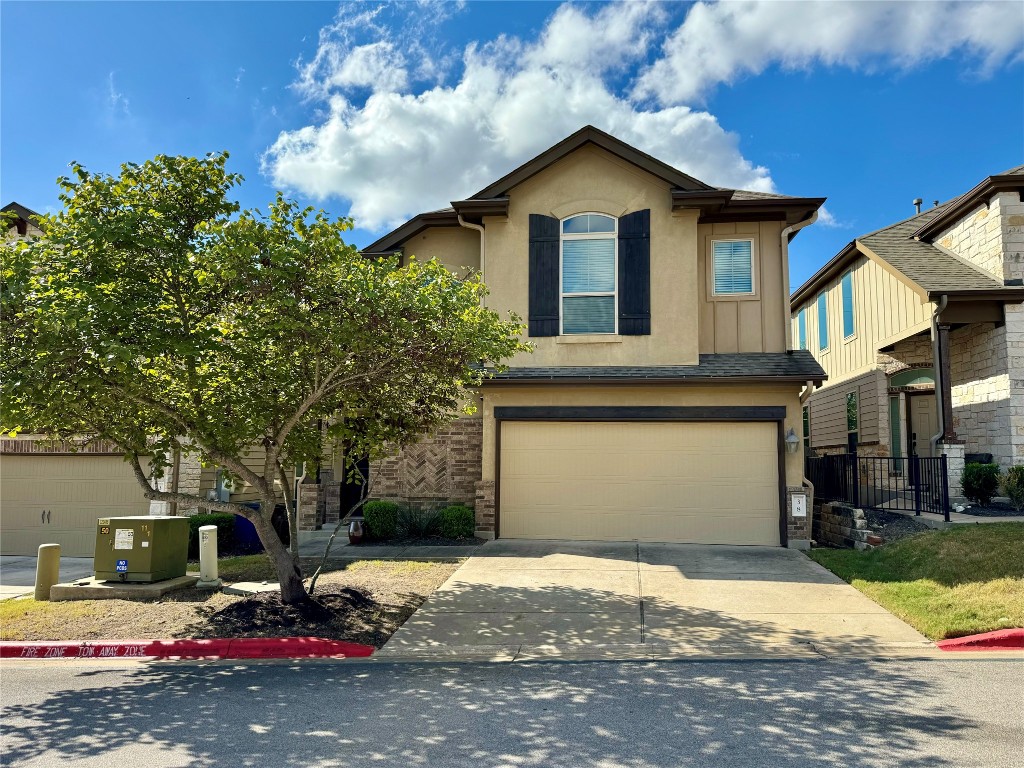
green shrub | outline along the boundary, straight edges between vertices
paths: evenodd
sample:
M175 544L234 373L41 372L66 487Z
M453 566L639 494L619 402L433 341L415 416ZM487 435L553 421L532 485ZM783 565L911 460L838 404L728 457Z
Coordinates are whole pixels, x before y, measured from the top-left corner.
M443 508L437 513L439 530L442 536L455 539L473 537L475 530L475 517L472 509L463 505L456 504Z
M438 530L439 519L437 510L423 510L403 507L398 513L398 531L401 536L409 538L424 538L435 535Z
M384 540L396 538L398 530L398 522L399 506L393 502L383 501L368 501L363 506L363 516L367 537L374 540Z
M962 476L962 484L964 495L970 500L982 505L988 505L999 487L1000 475L1000 467L995 464L986 464L970 463L965 466Z
M189 516L189 559L196 560L199 556L199 538L198 529L204 526L213 525L217 526L218 554L232 552L235 546L235 515L228 513L206 513Z
M1019 512L1024 511L1024 465L1017 465L1009 468L1004 476L1003 475L1001 486L1005 495L1009 498L1011 505Z

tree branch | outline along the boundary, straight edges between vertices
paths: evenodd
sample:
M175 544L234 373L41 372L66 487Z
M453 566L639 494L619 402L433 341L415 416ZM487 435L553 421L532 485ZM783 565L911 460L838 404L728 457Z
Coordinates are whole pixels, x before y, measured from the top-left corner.
M173 502L205 507L222 512L238 514L249 517L254 511L238 503L207 500L195 495L182 493L158 491L152 486L142 467L137 454L133 452L127 454L135 476L144 491L144 496L147 500Z

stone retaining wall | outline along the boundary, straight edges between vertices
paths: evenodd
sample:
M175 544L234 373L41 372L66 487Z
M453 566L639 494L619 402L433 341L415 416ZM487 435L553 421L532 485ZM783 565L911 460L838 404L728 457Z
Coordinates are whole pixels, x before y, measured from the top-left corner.
M814 539L819 546L830 546L863 550L872 548L868 541L868 537L871 531L868 527L863 510L839 503L824 503L814 509L813 528Z

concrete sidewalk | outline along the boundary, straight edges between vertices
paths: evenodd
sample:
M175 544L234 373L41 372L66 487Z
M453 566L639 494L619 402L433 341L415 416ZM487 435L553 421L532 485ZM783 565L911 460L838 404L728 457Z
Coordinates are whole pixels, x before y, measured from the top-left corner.
M36 557L26 556L0 556L0 600L12 598L34 593ZM60 567L59 582L72 581L93 576L93 557L60 557Z
M675 658L680 657L813 658L854 652L903 655L935 650L924 636L801 553L779 548L628 543L499 541L486 544L454 573L391 638L377 657L391 657L532 658Z

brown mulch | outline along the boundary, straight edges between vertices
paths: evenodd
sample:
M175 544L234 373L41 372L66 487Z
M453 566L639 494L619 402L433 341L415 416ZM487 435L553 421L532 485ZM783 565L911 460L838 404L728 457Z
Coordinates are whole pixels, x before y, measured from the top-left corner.
M171 593L156 601L94 600L49 603L24 600L0 602L0 640L92 640L180 638L312 636L366 644L381 647L430 594L458 568L458 563L391 561L362 561L322 574L313 595L317 605L300 608L281 605L278 592L239 596L190 590Z
M969 501L962 513L963 514L985 517L1014 517L1024 515L1024 512L1018 511L1008 503L992 501L987 505L980 505Z

